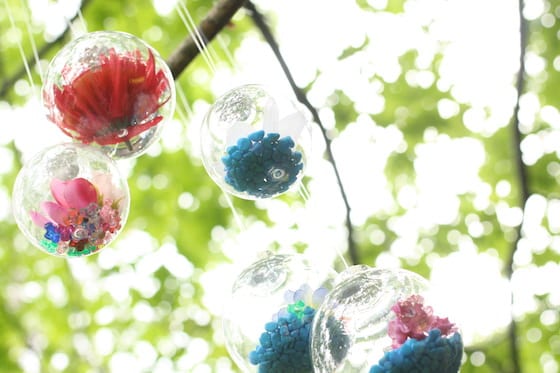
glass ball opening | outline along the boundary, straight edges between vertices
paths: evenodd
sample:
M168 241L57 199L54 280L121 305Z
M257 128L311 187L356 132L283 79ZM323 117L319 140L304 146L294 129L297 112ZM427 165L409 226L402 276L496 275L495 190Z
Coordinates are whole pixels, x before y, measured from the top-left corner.
M203 121L201 131L201 146L203 163L209 175L222 189L240 198L249 199L271 198L294 189L303 176L306 167L307 157L311 141L311 132L308 118L296 104L280 95L274 95L261 85L245 85L233 89L217 99L207 113Z
M20 230L32 245L49 254L62 257L76 257L94 254L112 242L121 231L127 220L130 200L128 185L125 178L121 176L115 162L97 148L75 143L67 143L49 147L30 158L19 172L14 183L12 197L13 215Z
M47 110L47 117L59 127L66 135L79 142L100 147L109 156L118 159L136 157L143 153L159 138L163 124L172 117L175 107L175 87L173 77L166 63L154 49L139 38L123 32L109 31L99 31L86 34L72 41L62 48L52 60L46 73L42 90L43 104Z

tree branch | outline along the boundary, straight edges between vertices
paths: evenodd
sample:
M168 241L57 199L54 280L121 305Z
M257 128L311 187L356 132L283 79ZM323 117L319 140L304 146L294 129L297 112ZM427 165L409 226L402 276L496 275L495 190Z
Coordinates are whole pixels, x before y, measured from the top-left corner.
M199 25L197 29L204 39L204 47L227 25L238 9L242 7L245 0L219 0L208 13ZM168 65L174 78L177 79L190 62L200 53L199 49L194 40L193 36L189 35L172 53L167 60Z
M525 55L526 51L528 30L527 23L523 16L523 0L518 0L518 15L520 30L519 47L520 45L519 67L516 84L517 98L512 119L512 125L513 149L516 167L516 173L520 188L519 197L520 206L525 209L527 201L530 195L527 168L523 161L521 149L522 135L520 129L519 113L520 109L520 99L525 87ZM522 373L519 350L517 325L512 311L512 318L508 328L508 334L510 345L510 354L513 367L513 373ZM520 241L522 237L522 230L523 222L517 228L517 237L510 250L510 254L507 263L506 270L507 278L511 281L514 271L514 257ZM512 289L511 298L511 304L513 308L514 295Z
M220 0L214 6L198 26L198 30L204 39L204 47L215 37L232 18L239 8L241 8L245 0ZM172 52L167 61L174 78L176 79L200 52L191 34L183 40L183 42ZM0 98L5 96L14 84L25 75L26 71L23 65L18 71L8 78L4 80L0 89ZM56 45L64 40L70 31L70 26L66 30L53 41L45 44L38 51L38 56L42 57ZM37 62L33 55L27 59L28 66L32 67ZM82 0L81 10L83 10L92 0ZM74 21L79 15L79 11L69 22L70 23Z
M350 214L351 210L341 177L332 152L331 142L319 116L317 111L309 101L305 93L297 86L289 69L279 49L279 47L264 17L257 9L251 1L247 1L245 7L249 10L251 18L272 50L282 69L297 99L301 103L311 112L313 119L318 125L326 145L326 153L328 161L332 164L340 191L346 210L346 226L348 233L348 250L352 264L358 264L360 261L353 235L353 226Z
M71 31L70 24L76 20L86 7L93 0L82 0L80 8L73 17L69 20L63 33L62 33L54 40L43 45L38 49L37 54L39 58L43 57L47 53L55 46L64 40L70 31ZM9 91L17 81L24 77L26 73L25 65L24 63L14 74L3 81L0 90L0 98L5 97ZM30 69L38 62L33 54L27 58L27 65Z

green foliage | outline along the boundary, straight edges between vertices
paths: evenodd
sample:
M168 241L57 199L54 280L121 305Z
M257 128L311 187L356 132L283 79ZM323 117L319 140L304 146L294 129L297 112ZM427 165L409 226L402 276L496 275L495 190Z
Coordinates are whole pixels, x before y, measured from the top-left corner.
M429 278L438 261L465 253L499 258L498 280L503 279L511 252L515 247L519 224L515 214L524 207L521 198L523 182L540 204L531 216L534 221L525 221L514 274L531 284L514 292L514 299L532 300L515 319L523 372L557 371L560 358L558 295L549 284L537 282L546 274L558 279L559 241L558 209L560 164L556 139L560 123L548 106L558 111L560 0L544 1L544 13L529 22L528 51L545 62L542 71L532 70L526 77L525 95L538 98L537 113L523 117L523 154L527 173L525 181L519 178L512 118L475 131L467 122L471 108L480 110L484 121L494 113L490 103L481 106L459 97L453 85L443 84L443 67L449 49L432 34L424 22L414 31L433 42L433 58L423 63L422 46L411 46L395 55L400 73L392 79L381 72L379 52L379 41L396 35L373 35L364 29L360 38L333 53L333 61L325 61L305 88L308 93L327 98L320 109L332 114L333 128L329 128L345 185L350 190L353 213L362 218L353 226L360 262L370 265L398 264ZM323 174L304 179L311 197L286 194L268 203L233 199L231 207L204 169L191 139L200 118L190 113L214 101L213 71L200 57L194 60L176 82L189 107L180 99L175 119L180 122L182 147L157 144L156 149L132 162L128 181L132 195L129 221L117 242L96 256L68 261L45 255L28 244L9 215L2 212L22 161L20 137L0 139L0 155L9 154L14 160L8 170L0 166L0 331L0 371L5 372L31 371L52 372L113 372L118 361L135 362L130 371L151 372L167 365L174 371L236 370L224 345L216 299L223 301L231 285L232 262L253 244L261 250L289 247L297 252L312 251L314 239L327 246L332 231L336 237L345 234L339 196L328 195ZM152 1L113 1L90 1L83 11L88 30L121 30L142 37L167 58L188 33L176 10L164 15L156 13ZM34 21L30 36L25 21L31 13L24 1L8 0L17 31L0 4L0 85L22 68L20 46L26 56L32 56L31 39L39 49L45 44L43 23ZM467 344L462 373L513 372L508 331L497 328ZM435 149L440 143L449 145L446 155L427 159L445 167L445 159L476 161L475 154L457 154L455 146L464 139L481 148L483 159L464 188L447 182L469 163L453 164L431 173L431 186L420 185L427 171L419 165L427 150ZM374 113L359 112L352 87L345 82L351 71L341 71L339 80L323 86L321 81L332 72L329 62L363 70L363 85L379 86L384 107ZM242 10L221 34L227 49L212 42L213 55L221 68L234 70L228 56L254 42L255 30L248 16ZM364 17L379 15L396 23L414 7L405 1L356 1L354 5ZM30 99L26 74L0 98L2 105L20 108ZM185 4L197 24L216 1L198 0ZM475 283L483 269L472 268L470 277L449 279L449 283ZM43 55L43 67L73 35L69 35ZM274 12L275 5L266 4L273 25L279 28L287 22ZM320 206L314 222L302 216L307 203ZM437 208L453 210L450 218L436 220ZM296 65L312 57L302 53L288 60ZM31 67L34 85L40 85L39 69ZM323 42L297 50L312 54ZM434 79L428 83L413 78L418 72ZM251 242L241 236L254 231L262 232ZM390 132L401 139L389 147L392 140L382 137ZM431 188L446 198L440 207ZM368 176L381 169L379 177L369 184ZM2 127L19 125L13 116ZM372 104L375 97L369 92L363 101ZM446 104L452 104L451 115L441 109ZM488 308L475 299L470 306ZM323 250L339 249L338 241ZM352 133L365 122L364 132ZM340 20L350 29L353 20ZM314 195L327 196L317 204ZM311 235L302 235L302 230L313 230ZM339 213L340 219L328 220ZM357 176L348 171L360 170Z

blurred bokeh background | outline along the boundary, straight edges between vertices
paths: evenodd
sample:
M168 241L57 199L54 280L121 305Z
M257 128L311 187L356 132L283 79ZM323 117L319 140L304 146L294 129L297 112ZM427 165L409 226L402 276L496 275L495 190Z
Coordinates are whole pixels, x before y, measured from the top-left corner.
M254 1L267 18L296 81L319 112L330 140L351 208L352 233L360 263L381 267L404 267L427 277L440 297L446 314L461 326L467 347L462 372L559 372L560 356L560 192L560 118L558 91L560 84L560 0L526 0L522 6L526 44L520 44L519 2L511 0L444 0ZM304 181L307 193L291 193L272 200L248 201L232 197L232 205L205 172L200 157L199 126L214 98L243 83L269 84L292 96L280 65L243 8L211 44L206 58L197 57L177 79L178 101L174 120L166 124L160 141L137 160L118 162L132 191L129 221L116 242L92 257L68 260L50 256L32 247L18 230L11 214L12 185L19 170L28 157L52 144L68 140L46 118L40 101L41 77L55 53L68 41L90 30L122 30L143 38L166 58L189 33L188 18L200 23L214 3L208 0L87 0L3 0L0 4L0 372L237 372L224 347L220 316L235 275L265 251L304 252L319 263L343 270L337 251L348 255L346 214L331 164L324 158L325 144L315 124L311 167ZM518 99L516 86L521 50L524 54L523 91ZM27 74L24 59L32 61Z

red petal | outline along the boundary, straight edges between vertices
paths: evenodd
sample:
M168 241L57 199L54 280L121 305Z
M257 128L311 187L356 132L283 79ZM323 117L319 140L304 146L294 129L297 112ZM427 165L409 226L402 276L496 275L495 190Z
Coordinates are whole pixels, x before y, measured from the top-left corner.
M169 82L162 70L157 71L153 52L149 51L148 59L144 60L140 51L119 54L112 48L108 53L99 56L99 63L95 68L84 71L70 83L61 88L53 87L55 104L62 113L57 123L63 132L84 143L96 142L101 145L117 144L126 141L160 122L162 118L153 116L161 106L167 102L169 97L162 103L159 98L169 87ZM129 132L126 136L122 136L123 128Z
M80 209L88 206L89 204L97 202L97 192L93 184L87 180L82 178L77 178L67 181L61 181L54 178L51 182L51 192L56 201L63 207Z
M108 106L110 120L123 120L129 110L127 107L129 104L128 91L127 87L129 83L129 77L131 73L130 68L131 63L126 56L119 56L112 50L107 63L103 68L111 82L110 90L107 92L110 96L109 107Z

